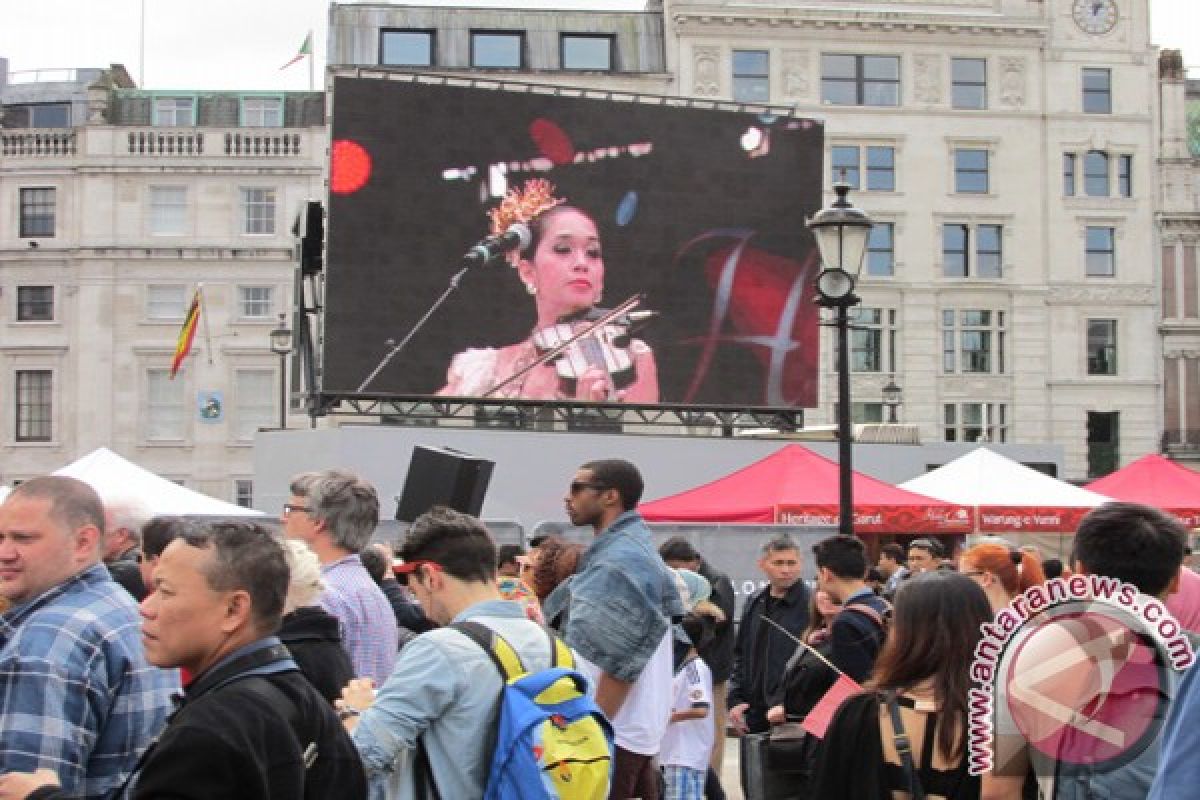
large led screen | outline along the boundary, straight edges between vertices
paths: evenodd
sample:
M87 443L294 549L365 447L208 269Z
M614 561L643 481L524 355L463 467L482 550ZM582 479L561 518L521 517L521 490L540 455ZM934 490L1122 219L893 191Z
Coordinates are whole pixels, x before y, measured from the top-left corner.
M516 91L367 78L336 78L334 84L324 323L322 392L408 397L451 396L756 409L811 407L816 401L818 310L812 302L818 255L805 221L821 204L822 126L796 117L694 108L679 100L650 102L562 96L544 88ZM527 247L471 266L455 283L466 252L493 233L490 211L501 210L498 229L516 240L523 220L531 234ZM381 371L376 368L454 282L457 287Z

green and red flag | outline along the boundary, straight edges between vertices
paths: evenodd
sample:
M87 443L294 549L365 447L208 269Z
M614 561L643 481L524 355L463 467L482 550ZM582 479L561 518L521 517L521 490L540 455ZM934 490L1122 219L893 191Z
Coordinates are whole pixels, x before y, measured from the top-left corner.
M310 30L297 53L290 61L283 65L280 69L285 69L306 57L312 57L312 33Z

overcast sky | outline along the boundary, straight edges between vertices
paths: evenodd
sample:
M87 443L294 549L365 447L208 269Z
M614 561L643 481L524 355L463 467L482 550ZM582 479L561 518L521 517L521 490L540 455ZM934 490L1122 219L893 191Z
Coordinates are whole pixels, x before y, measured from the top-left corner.
M308 66L301 62L281 72L279 68L296 54L309 29L313 29L318 86L325 55L325 38L329 0L145 0L145 81L141 81L139 33L143 0L0 0L0 57L8 57L10 71L46 68L95 67L122 62L140 84L153 89L307 89ZM1152 0L1154 43L1184 50L1185 64L1200 67L1200 0ZM487 7L642 9L645 0L428 0L406 4Z

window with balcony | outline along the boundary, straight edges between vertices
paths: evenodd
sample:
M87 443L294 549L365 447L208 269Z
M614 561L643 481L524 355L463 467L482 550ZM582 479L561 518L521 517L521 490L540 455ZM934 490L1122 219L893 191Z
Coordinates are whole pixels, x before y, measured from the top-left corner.
M867 275L879 277L889 277L894 275L895 265L894 242L894 224L890 222L875 222L868 235L865 265Z
M943 224L943 269L945 277L965 278L998 279L1002 277L1003 263L1003 226L994 224L981 224L973 225L957 223Z
M71 107L69 103L34 103L32 104L11 104L3 107L3 128L67 128L71 126Z
M272 188L242 188L240 192L241 214L242 225L241 232L246 235L271 235L275 233L276 211L276 190Z
M37 187L33 188L20 188L19 193L19 236L23 238L50 238L55 236L56 210L56 189L51 187Z
M188 96L178 96L174 97L159 97L154 99L154 125L169 127L188 127L196 125L195 104L195 98Z
M890 146L881 146L833 145L831 149L831 183L845 181L855 190L863 189L861 178L864 171L866 176L865 191L895 191L895 149Z
M1007 442L1007 408L1005 404L995 403L964 402L944 404L944 442Z
M609 35L564 33L560 35L560 62L562 69L573 70L604 71L613 71L614 36Z
M1107 68L1082 68L1082 108L1085 113L1109 114L1112 110L1112 97L1111 70Z
M898 106L900 93L899 57L849 54L822 54L822 102L837 105Z
M1005 313L1000 311L971 309L967 310L945 309L942 314L943 358L943 374L1003 374L1005 370L1004 354L1005 342Z
M490 68L519 69L523 67L524 35L520 32L474 31L470 34L471 66L478 68Z
M243 97L241 101L241 125L248 127L282 127L283 123L284 106L283 99L279 97Z
M860 308L852 324L850 335L850 368L852 372L870 373L893 372L895 363L896 314L895 309L867 308Z
M989 154L988 150L978 149L959 148L954 150L955 184L955 193L987 193L989 189Z
M17 322L45 322L54 320L54 286L30 286L17 286Z
M53 400L53 375L51 370L17 370L15 374L15 441L20 442L47 442L52 440Z
M151 186L149 190L149 212L148 221L150 233L154 235L184 235L187 231L187 188L180 186Z
M274 318L274 310L273 287L269 286L237 286L239 316L244 319L259 320L269 320Z
M149 284L146 289L146 297L145 316L148 321L178 321L184 319L186 308L185 296L186 288L183 284Z
M1085 272L1088 277L1115 277L1115 228L1104 226L1087 226L1085 234Z
M146 408L143 421L144 438L148 441L182 441L186 437L189 406L185 394L186 382L183 378L186 367L171 380L169 369L155 368L146 370Z
M987 102L986 59L970 58L952 58L951 63L952 91L952 107L958 109L986 109Z
M1087 375L1117 375L1117 320L1109 319L1088 319L1087 324Z
M1084 184L1085 194L1090 197L1109 197L1109 158L1107 153L1099 151L1088 151L1084 157Z
M430 30L383 30L381 34L380 55L380 64L392 66L405 66L428 67L435 65L435 32Z
M764 50L734 50L732 54L732 69L733 101L749 103L768 103L770 98L769 73L769 52Z

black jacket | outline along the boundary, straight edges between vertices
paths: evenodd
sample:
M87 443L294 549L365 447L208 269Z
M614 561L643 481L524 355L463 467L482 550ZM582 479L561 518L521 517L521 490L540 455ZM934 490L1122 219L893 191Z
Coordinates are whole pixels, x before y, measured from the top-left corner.
M380 587L392 607L398 626L418 634L432 629L436 626L428 619L419 605L411 600L396 580L385 576L384 580L380 583ZM406 641L406 637L401 636L401 645Z
M138 800L170 797L176 800L323 800L336 797L351 800L367 797L366 777L356 749L332 708L295 667L279 643L243 655L202 674L186 690L183 704L170 718L160 738L143 757L136 772L133 797ZM315 744L315 759L306 771L304 753L310 743ZM282 667L286 670L266 675L257 671Z
M291 654L303 674L325 699L332 704L339 697L346 684L355 677L353 665L349 655L343 646L338 619L319 607L310 606L299 608L284 616L278 636Z
M795 641L762 619L769 604L769 618L799 638L808 625L810 599L809 590L802 580L797 580L782 598L770 598L768 585L758 592L746 603L736 637L734 666L729 685L728 704L731 708L741 703L750 704L747 721L752 731L766 730L765 714L784 674L787 663L798 646Z
M724 573L718 571L702 559L698 573L709 581L712 589L711 600L725 615L725 621L716 624L714 637L704 648L700 649L699 654L711 671L713 684L717 684L728 681L733 670L735 641L735 631L734 620L736 599L731 581Z
M835 617L831 626L829 656L833 664L858 683L864 683L871 673L885 637L885 631L874 616L854 610L853 606L866 606L875 611L877 616L885 616L890 610L889 604L871 593L855 598Z
M114 580L125 589L139 603L146 597L147 591L143 581L139 560L140 552L137 548L130 548L111 562L107 562L106 566Z

